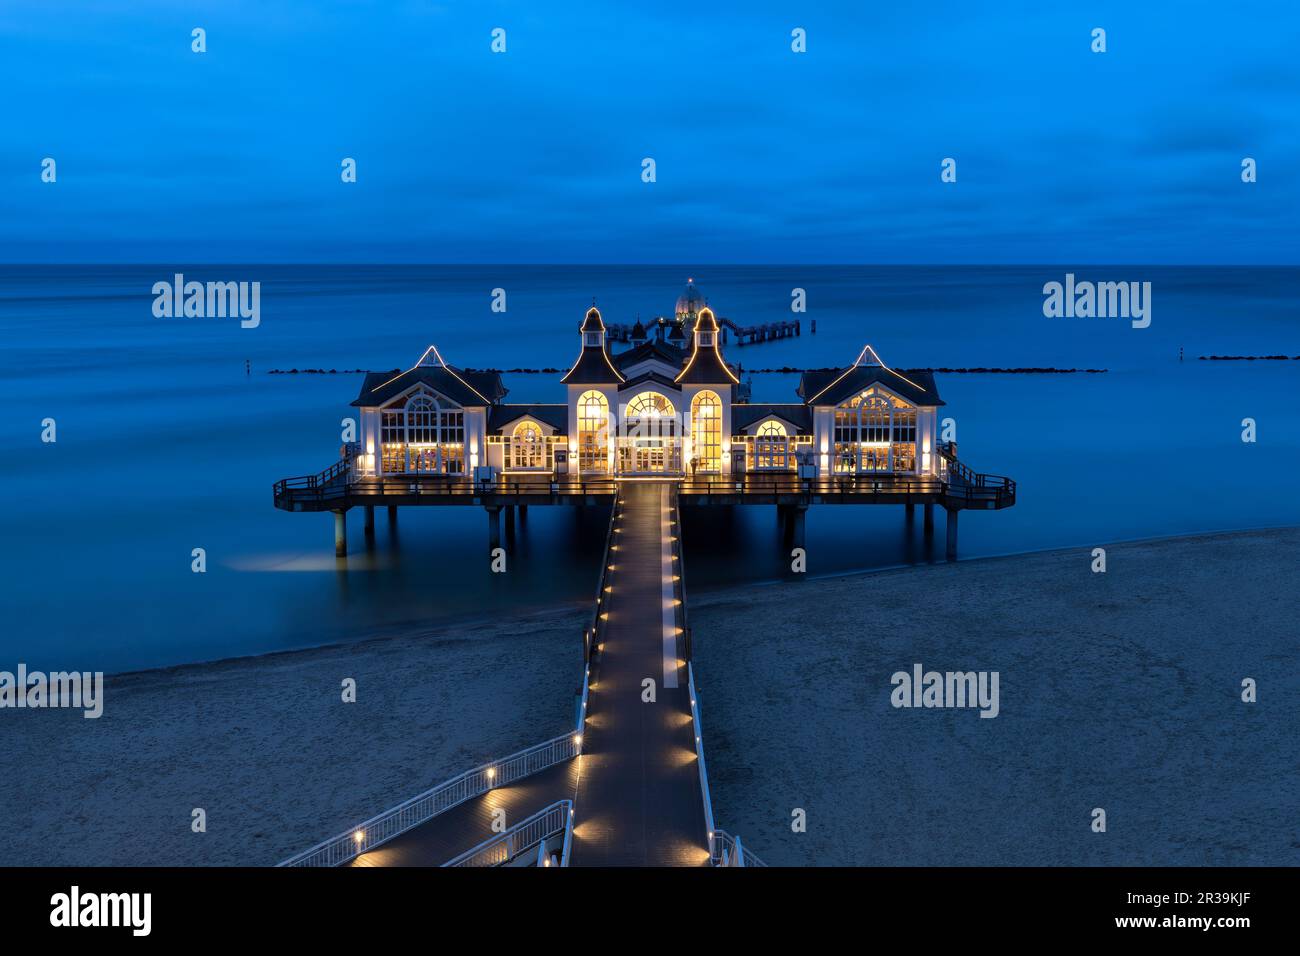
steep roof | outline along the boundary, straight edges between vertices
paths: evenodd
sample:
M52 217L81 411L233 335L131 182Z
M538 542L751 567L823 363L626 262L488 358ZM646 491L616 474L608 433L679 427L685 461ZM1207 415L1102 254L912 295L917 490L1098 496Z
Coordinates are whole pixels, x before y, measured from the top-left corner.
M696 343L700 332L712 332L712 344L707 346L695 345L686 365L676 378L677 384L734 384L740 381L724 360L717 346L717 324L712 310L706 306L699 314L695 322Z
M737 433L771 416L775 416L796 427L799 434L812 434L812 419L811 408L804 404L732 404L732 430Z
M498 404L491 408L488 414L488 432L495 432L525 417L531 417L552 427L562 434L568 431L568 410L566 404Z
M604 345L604 335L605 327L598 308L593 307L588 310L580 327L583 345L578 358L570 370L561 380L562 384L575 385L604 385L621 383L625 378L611 362ZM590 346L586 344L586 334L592 332L602 332L600 345Z
M853 365L843 369L808 370L803 373L797 392L807 405L829 406L838 405L874 384L880 384L907 401L919 406L941 406L945 404L939 397L933 374L929 371L911 371L906 376L884 365L872 347L867 345Z
M430 346L415 366L401 373L383 372L367 372L358 397L350 405L360 407L377 407L418 384L422 384L464 407L480 407L493 405L506 395L507 391L498 372L464 370L445 363L435 347Z

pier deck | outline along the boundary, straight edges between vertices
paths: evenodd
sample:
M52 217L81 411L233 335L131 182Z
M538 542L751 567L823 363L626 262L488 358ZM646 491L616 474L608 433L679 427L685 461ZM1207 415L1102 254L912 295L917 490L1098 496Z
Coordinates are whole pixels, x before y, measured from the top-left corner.
M505 811L504 826L509 827L556 802L573 799L578 776L578 759L573 759L466 801L377 847L352 859L347 865L357 867L439 866L495 836L492 826L499 808Z
M454 476L411 476L322 481L311 478L286 479L274 485L275 506L283 510L301 512L346 510L358 506L415 506L607 505L612 501L621 479L610 478L559 478L505 475L489 485ZM971 475L970 480L921 478L889 474L800 479L794 474L755 474L674 478L682 504L707 505L776 504L787 505L842 504L936 504L949 509L1003 509L1016 504L1016 482L995 476ZM636 478L621 480L628 487L640 483Z
M623 505L614 530L612 588L604 605L606 616L592 684L575 813L572 865L622 866L707 865L710 858L683 650L679 634L681 617L673 585L679 545L672 485L667 482L630 482L622 486ZM643 701L643 680L654 680L655 703Z

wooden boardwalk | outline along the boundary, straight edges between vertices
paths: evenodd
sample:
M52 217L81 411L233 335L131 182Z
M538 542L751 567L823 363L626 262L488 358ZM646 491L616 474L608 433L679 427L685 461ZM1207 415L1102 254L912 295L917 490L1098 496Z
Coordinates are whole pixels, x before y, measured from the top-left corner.
M575 807L572 865L617 866L708 865L709 855L685 664L679 637L680 614L673 594L675 490L668 482L621 482L623 509L614 533L613 584L606 606L608 616L589 694L588 714ZM643 682L647 677L655 682L656 703L643 703Z
M468 800L370 851L355 858L347 865L359 867L439 866L497 834L491 828L498 809L505 809L505 826L512 826L557 801L573 798L578 777L578 760L563 763Z

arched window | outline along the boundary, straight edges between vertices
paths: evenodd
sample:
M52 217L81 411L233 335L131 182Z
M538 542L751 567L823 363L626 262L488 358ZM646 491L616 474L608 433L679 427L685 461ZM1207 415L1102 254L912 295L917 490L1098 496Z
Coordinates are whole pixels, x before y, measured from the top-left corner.
M460 408L442 404L433 394L418 390L402 404L395 404L381 411L381 434L382 468L385 473L462 473L464 469L464 413Z
M541 468L546 465L545 438L540 428L535 422L525 421L517 425L513 434L512 443L514 467L530 469Z
M608 402L600 391L592 390L584 393L579 397L577 406L579 470L585 472L608 471Z
M779 422L771 420L764 423L757 432L754 445L754 468L762 470L787 470L789 461L788 450L788 434L786 428Z
M627 434L660 435L675 435L675 408L665 396L656 392L642 392L627 403L624 425Z
M637 395L627 403L620 426L619 467L621 473L652 473L681 472L680 445L677 435L676 411L672 403L661 393L647 391Z
M914 472L916 464L916 408L901 399L873 387L836 408L834 428L835 454L833 470L840 473L877 472Z
M699 471L721 471L721 463L722 406L718 395L711 391L701 391L695 397L692 403L691 434L692 434L694 466Z

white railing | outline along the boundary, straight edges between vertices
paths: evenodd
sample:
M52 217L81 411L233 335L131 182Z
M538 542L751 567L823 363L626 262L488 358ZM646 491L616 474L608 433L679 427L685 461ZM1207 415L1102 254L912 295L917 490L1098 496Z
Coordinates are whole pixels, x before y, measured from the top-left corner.
M730 867L767 867L765 863L743 847L739 837L734 837L725 831L717 830L715 835L719 848L719 856L714 862L715 866Z
M577 756L581 751L581 735L572 731L497 761L491 762L461 774L341 834L278 864L282 867L327 867L340 865L391 840L403 833L468 800Z
M715 838L715 829L702 740L702 730L695 686L693 676L693 662L688 661L688 688L690 699L698 767L705 820L708 836L708 846L711 859L716 861L718 857Z
M443 865L445 867L490 867L506 865L532 851L540 858L547 852L547 843L563 834L562 853L559 866L568 866L573 818L573 801L565 800L551 805L503 832L487 840Z

